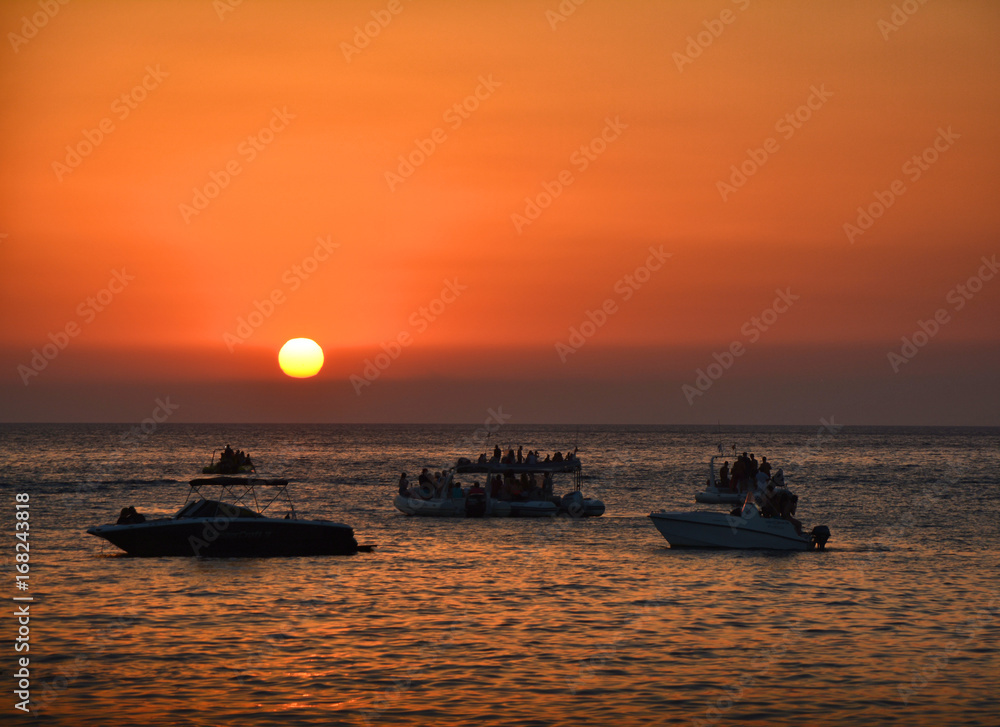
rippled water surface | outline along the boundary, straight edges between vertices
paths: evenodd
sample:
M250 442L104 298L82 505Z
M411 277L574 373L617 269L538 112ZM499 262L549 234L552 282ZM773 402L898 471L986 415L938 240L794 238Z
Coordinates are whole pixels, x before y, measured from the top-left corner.
M782 466L800 499L798 515L806 525L828 524L834 535L825 554L671 550L646 516L654 509L691 509L721 435L708 429L640 427L576 428L503 426L500 444L552 451L580 445L586 493L606 501L607 515L591 520L445 520L406 518L391 503L400 470L440 469L456 457L492 448L471 426L162 426L134 447L122 439L127 426L0 426L5 522L12 524L15 491L31 495L31 692L38 724L305 724L497 724L530 725L693 724L1000 724L1000 556L1000 429L776 428L722 429L721 439ZM92 525L113 521L126 504L152 516L176 512L187 495L187 481L226 442L250 450L262 471L290 478L299 514L349 523L360 542L378 544L375 553L346 557L259 559L132 559L83 531ZM4 553L7 594L14 596L13 538ZM14 629L8 618L3 635L6 663L12 663ZM16 715L9 681L2 714Z

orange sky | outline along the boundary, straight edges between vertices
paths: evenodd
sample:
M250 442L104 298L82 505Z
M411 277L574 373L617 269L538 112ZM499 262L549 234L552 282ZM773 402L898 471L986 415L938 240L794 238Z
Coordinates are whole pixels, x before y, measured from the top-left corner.
M0 233L4 420L133 420L167 392L187 401L176 420L476 421L500 394L533 421L766 422L812 423L839 406L847 423L1000 423L996 374L1000 282L988 281L959 309L946 297L1000 250L997 196L1000 6L988 0L927 3L892 30L893 2L793 3L761 0L612 3L590 0L556 23L557 2L242 2L202 2L71 2L49 19L36 1L2 5ZM277 348L296 335L312 337L326 349L326 366L314 382L288 381L276 367ZM681 389L735 341L748 348L717 384L689 403ZM941 307L950 318L918 354L894 372L888 355ZM350 378L401 332L413 341L359 396ZM851 241L844 227L896 180L905 188L881 219ZM578 352L561 357L556 346L609 298L615 310ZM79 331L36 377L19 368L69 324ZM772 304L779 288L800 298L752 341L744 328ZM762 146L772 152L725 201L718 185ZM272 292L280 303L240 344L228 337ZM572 180L530 224L525 201L556 187L560 175ZM650 259L650 247L670 256L639 285L626 279ZM345 46L377 15L388 22L355 53ZM439 298L448 281L461 292L433 319L419 311ZM119 272L127 279L103 309L88 304ZM214 177L225 185L197 215L191 210ZM677 61L698 33L705 47L679 70ZM411 153L419 162L405 178L388 178ZM923 169L903 166L939 140ZM810 102L794 126L781 119Z

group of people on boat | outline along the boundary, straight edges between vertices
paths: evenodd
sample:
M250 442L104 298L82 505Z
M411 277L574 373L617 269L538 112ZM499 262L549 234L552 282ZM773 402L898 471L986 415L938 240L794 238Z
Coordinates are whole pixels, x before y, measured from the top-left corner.
M253 470L254 466L250 455L242 450L238 450L234 451L228 443L220 456L218 468L220 474L235 474L242 470Z
M430 473L428 468L424 468L418 478L418 486L412 490L406 472L402 473L399 480L398 489L399 496L421 499L431 499L446 496L450 498L459 498L464 496L460 483L452 483L446 493L444 488L449 485L443 472Z
M763 455L759 463L754 454L744 452L735 460L731 470L728 461L724 462L719 474L720 478L719 488L752 495L764 517L780 517L792 523L798 533L802 533L801 522L794 517L797 505L798 497L786 487L783 472L780 468L772 475L772 466Z
M547 455L541 460L538 450L529 450L525 455L522 446L518 447L516 453L511 447L505 455L497 444L494 449L492 457L488 459L485 452L480 454L477 461L478 464L521 464L532 465L541 463L560 462L573 462L576 458L578 448L568 452L564 456L560 450L551 455Z
M523 473L517 476L509 472L503 475L497 473L487 484L491 498L506 501L529 501L550 499L553 494L553 479L551 473L545 472L540 482L534 473ZM442 472L432 473L425 467L418 478L418 487L412 488L405 472L401 474L398 486L398 494L404 497L424 499L463 498L469 495L486 494L487 488L475 481L469 488L463 488L460 483L454 482Z
M783 471L779 468L772 478L772 466L764 455L759 463L752 452L749 456L744 451L735 461L731 469L728 461L724 462L719 474L719 489L729 489L735 492L745 493L756 489L770 481L774 480L779 487L784 485Z

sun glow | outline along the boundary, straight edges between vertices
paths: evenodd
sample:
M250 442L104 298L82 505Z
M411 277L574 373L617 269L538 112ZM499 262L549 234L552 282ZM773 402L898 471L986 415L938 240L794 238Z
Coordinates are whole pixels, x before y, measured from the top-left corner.
M321 347L314 341L308 338L295 338L286 342L279 351L278 359L280 368L288 376L298 378L307 378L316 375L321 369L324 363L324 355Z

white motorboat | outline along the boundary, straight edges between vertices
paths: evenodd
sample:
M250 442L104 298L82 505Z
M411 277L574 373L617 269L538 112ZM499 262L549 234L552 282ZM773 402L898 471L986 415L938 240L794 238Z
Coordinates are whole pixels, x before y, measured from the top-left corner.
M697 493L695 497L696 502L704 504L740 504L745 498L745 494L725 486L720 486L719 482L716 478L715 468L714 464L715 460L724 456L720 454L710 457L709 470L709 476L705 490Z
M808 534L799 534L791 522L780 517L764 517L754 503L748 501L739 512L730 513L708 512L653 512L649 516L655 526L672 547L724 548L729 549L765 549L802 551L816 549L823 550L831 534L827 526L817 526Z

